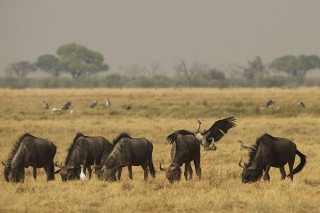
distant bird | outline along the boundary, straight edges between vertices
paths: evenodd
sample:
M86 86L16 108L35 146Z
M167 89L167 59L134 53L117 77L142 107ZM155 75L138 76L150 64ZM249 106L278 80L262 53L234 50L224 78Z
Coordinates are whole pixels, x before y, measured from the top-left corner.
M125 104L124 106L123 104L123 108L127 110L131 110L133 108L129 105Z
M70 110L70 114L73 114L74 112L74 110Z
M107 98L105 102L105 108L107 108L111 107L111 103L109 99Z
M83 182L84 181L88 180L86 176L83 171L83 165L82 164L80 165L81 169L80 178Z
M43 103L43 107L46 111L47 110L49 109L49 105L44 99Z
M71 103L69 100L63 107L62 109L64 110L68 110L70 108L71 104Z
M61 113L61 109L59 108L52 108L52 113L60 114Z
M95 101L94 99L90 104L90 108L92 108L92 109L96 107L97 103L96 99Z
M271 100L267 101L266 106L267 107L269 107L276 104L274 99L269 99Z
M307 108L306 107L303 101L301 100L300 99L297 103L298 106L303 108Z

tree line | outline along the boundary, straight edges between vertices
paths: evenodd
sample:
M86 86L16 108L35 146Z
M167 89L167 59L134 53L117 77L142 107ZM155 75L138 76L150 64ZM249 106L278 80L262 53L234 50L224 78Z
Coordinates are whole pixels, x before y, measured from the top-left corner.
M0 87L20 88L29 87L48 87L52 88L57 87L221 87L261 87L314 86L320 86L320 79L305 79L307 73L312 70L320 70L320 58L316 55L302 55L298 56L290 55L286 55L275 59L267 66L262 60L258 55L245 66L241 66L236 64L229 65L222 69L212 68L208 67L207 64L199 62L190 63L182 59L173 61L174 77L169 77L164 74L160 63L155 61L148 62L146 66L140 66L138 65L123 67L124 73L120 74L111 74L104 77L97 77L97 73L103 73L108 71L109 67L101 53L91 50L85 46L73 43L60 46L55 54L46 54L39 56L34 63L27 61L21 61L9 64L6 69L6 77L0 80ZM34 79L27 77L32 73L38 71L48 73L53 77L49 77L38 79Z

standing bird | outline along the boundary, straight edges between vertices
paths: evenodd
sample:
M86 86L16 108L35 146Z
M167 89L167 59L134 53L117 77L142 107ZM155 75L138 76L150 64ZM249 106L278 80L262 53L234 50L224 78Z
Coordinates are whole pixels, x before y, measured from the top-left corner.
M97 103L96 99L95 101L94 99L90 104L90 108L92 109L96 107Z
M271 100L267 101L266 106L267 107L269 107L276 104L274 99L269 99Z
M297 103L298 107L306 108L306 107L303 101L301 100L300 99Z
M69 100L63 107L62 109L64 110L68 110L70 108L71 104L71 103Z
M80 178L83 182L84 181L88 180L86 176L83 171L83 165L82 164L80 165L81 169Z
M105 102L105 108L107 108L111 107L111 103L109 99L107 98Z
M43 103L43 107L46 111L47 110L49 109L49 105L44 99Z

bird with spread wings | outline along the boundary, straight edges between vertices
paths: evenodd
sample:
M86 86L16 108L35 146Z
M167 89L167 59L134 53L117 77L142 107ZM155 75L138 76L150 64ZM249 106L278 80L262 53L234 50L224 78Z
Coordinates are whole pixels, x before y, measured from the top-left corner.
M209 129L202 132L200 130L201 122L202 121L198 120L198 128L196 132L194 133L187 130L179 130L171 134L167 137L167 141L171 144L176 140L176 138L179 134L182 135L192 135L198 139L201 143L205 150L215 150L216 148L215 143L219 141L229 130L230 129L236 126L236 118L234 117L229 117L227 118L215 121L213 124Z

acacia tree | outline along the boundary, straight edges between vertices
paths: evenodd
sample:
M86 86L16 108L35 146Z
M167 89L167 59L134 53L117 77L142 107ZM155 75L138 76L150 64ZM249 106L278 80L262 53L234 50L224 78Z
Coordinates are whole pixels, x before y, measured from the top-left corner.
M33 63L26 61L19 61L21 62L17 62L9 64L6 70L7 75L11 77L11 76L15 76L22 80L24 80L28 77L26 76L31 73L36 71L36 67Z
M104 58L102 54L98 52L93 51L84 46L73 43L67 44L58 48L57 53L60 59L61 68L66 72L70 73L75 80L83 76L89 76L96 73L109 70L109 66L104 63Z
M288 76L293 78L297 80L298 83L303 83L303 82L308 71L315 69L320 68L320 58L316 55L308 55L310 56L301 55L298 57L296 57L292 55L287 55L282 57L281 57L274 60L269 66L273 70L285 72Z
M58 77L60 74L62 70L62 65L61 67L60 59L53 55L48 54L40 56L39 56L37 60L36 65L39 69L43 70L43 71L51 73L54 77Z
M258 56L256 56L253 61L248 61L248 67L244 67L244 76L247 80L254 81L255 81L260 78L264 77L264 74L265 76L267 72L266 68L263 63L261 58Z

